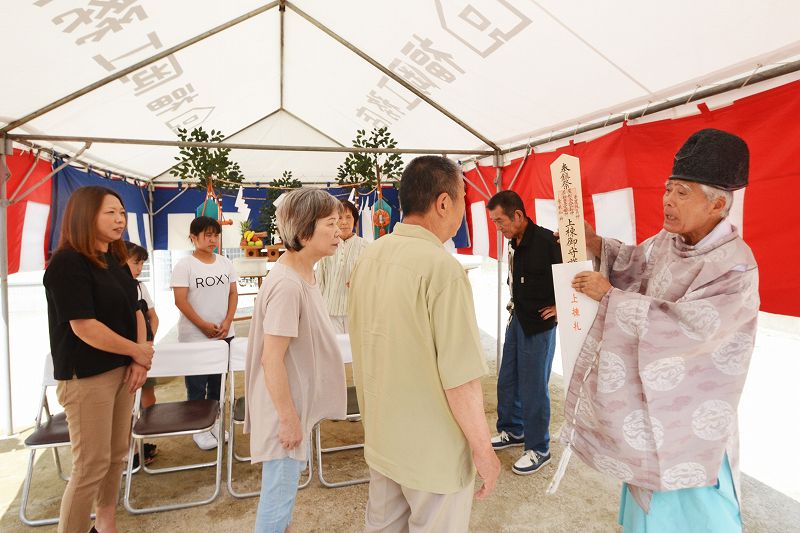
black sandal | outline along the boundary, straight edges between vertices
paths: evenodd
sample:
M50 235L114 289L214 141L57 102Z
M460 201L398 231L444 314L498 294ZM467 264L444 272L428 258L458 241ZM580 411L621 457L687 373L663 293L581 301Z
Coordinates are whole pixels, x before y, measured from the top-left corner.
M146 463L144 464L149 464L147 461L155 457L158 453L157 445L150 443L144 443L143 446L144 454Z
M147 465L151 464L154 460L155 456L158 452L156 448L156 445L152 444L145 443L143 447L144 447L144 455L145 459L144 464ZM137 469L140 465L139 454L138 452L134 454L133 461L133 469Z

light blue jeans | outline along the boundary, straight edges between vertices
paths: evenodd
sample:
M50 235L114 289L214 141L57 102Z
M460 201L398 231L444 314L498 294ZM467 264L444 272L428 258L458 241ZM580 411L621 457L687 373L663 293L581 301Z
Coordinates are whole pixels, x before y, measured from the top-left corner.
M262 479L259 503L257 510L254 533L283 533L290 524L295 503L300 475L307 462L288 458L266 461L262 463Z

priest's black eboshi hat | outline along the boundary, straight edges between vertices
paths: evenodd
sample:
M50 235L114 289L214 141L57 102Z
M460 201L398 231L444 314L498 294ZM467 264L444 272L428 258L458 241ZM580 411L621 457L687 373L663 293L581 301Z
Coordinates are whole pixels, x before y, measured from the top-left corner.
M744 140L737 136L727 132L715 129L704 129L696 132L690 136L680 149L675 156L672 172L669 179L678 179L700 183L724 190L731 191L743 188L748 184L749 164L749 150Z

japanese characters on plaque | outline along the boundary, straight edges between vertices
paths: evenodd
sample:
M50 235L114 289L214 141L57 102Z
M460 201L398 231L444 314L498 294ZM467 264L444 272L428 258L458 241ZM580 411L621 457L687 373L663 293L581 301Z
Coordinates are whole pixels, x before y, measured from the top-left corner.
M573 263L587 259L584 222L579 159L563 153L550 166L551 171L560 239L562 258L565 263Z
M453 1L435 0L435 6L441 27L461 45L482 58L486 58L533 22L506 0L497 0L491 3L492 9L486 11L486 3L471 1ZM427 96L453 82L466 72L452 50L440 42L436 42L429 36L413 33L386 67L423 94ZM355 110L356 118L375 128L389 127L418 106L422 100L408 91L390 77L383 75L365 97L365 103Z
M552 265L552 269L558 322L557 329L558 330L562 369L565 383L569 381L576 361L586 337L594 321L598 309L599 303L582 293L577 292L570 286L576 273L593 270L592 260L570 262Z
M157 54L164 46L156 32L150 30L147 13L139 0L33 0L33 5L43 9L53 25L62 32L73 37L75 46L85 48L92 59L107 75ZM117 80L128 87L136 98L141 99L143 107L173 131L182 128L192 129L205 122L214 110L214 106L200 104L202 99L190 80L184 74L183 69L175 55L171 54ZM132 32L137 35L138 43L132 46L117 38L123 32L127 38Z
M579 272L593 270L593 264L587 258L584 223L580 166L578 158L563 153L550 166L558 224L558 230L563 262L552 267L555 292L562 365L565 381L569 381L580 350L597 313L598 303L585 295L574 290L571 285L573 277Z

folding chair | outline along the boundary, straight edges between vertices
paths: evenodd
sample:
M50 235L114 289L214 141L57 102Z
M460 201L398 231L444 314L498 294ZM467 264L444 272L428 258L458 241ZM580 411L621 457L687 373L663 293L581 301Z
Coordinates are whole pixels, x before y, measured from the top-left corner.
M234 459L238 462L248 462L252 459L248 456L239 456L235 448L235 427L244 424L245 412L245 396L236 397L235 384L235 372L241 372L245 371L247 342L247 338L234 338L231 343L230 348L229 379L229 395L228 413L229 417L228 428L230 434L227 453L227 487L230 495L237 498L245 498L259 496L260 492L254 492L238 493L233 486L233 469ZM312 455L309 455L308 478L297 488L302 489L309 485L313 474L313 466Z
M131 470L135 446L138 446L139 456L144 458L143 441L147 439L191 435L211 430L215 425L221 439L224 435L224 423L220 401L215 400L191 400L156 404L140 410L141 388L135 397L131 444L129 450L127 475L123 502L126 509L133 514L156 512L199 506L210 503L219 495L221 484L223 450L224 442L218 443L215 461L156 469L141 467L147 474L160 474L216 466L214 493L208 498L202 500L161 505L143 508L136 508L131 501L131 489L132 481ZM167 377L220 374L220 396L225 399L225 387L229 353L228 345L224 340L202 342L163 344L156 347L152 365L147 377Z
M333 447L323 448L321 442L321 422L314 427L314 432L316 447L316 454L318 473L320 481L325 487L334 488L369 482L369 478L365 478L333 482L327 481L324 476L323 454L358 449L363 449L364 444L362 443ZM355 386L347 387L347 420L358 422L360 415ZM342 356L343 364L352 363L352 353L348 334L337 334L337 343Z
M48 406L47 391L48 387L55 387L57 383L54 376L52 357L48 352L45 358L44 370L40 398L39 407L35 421L35 431L23 441L30 452L26 476L24 482L19 514L20 519L25 525L32 526L50 525L58 523L58 517L39 519L32 519L27 516L27 507L32 480L36 451L42 449L52 449L58 476L66 482L70 479L63 471L58 451L58 447L70 447L70 442L66 414L62 412L52 416Z

